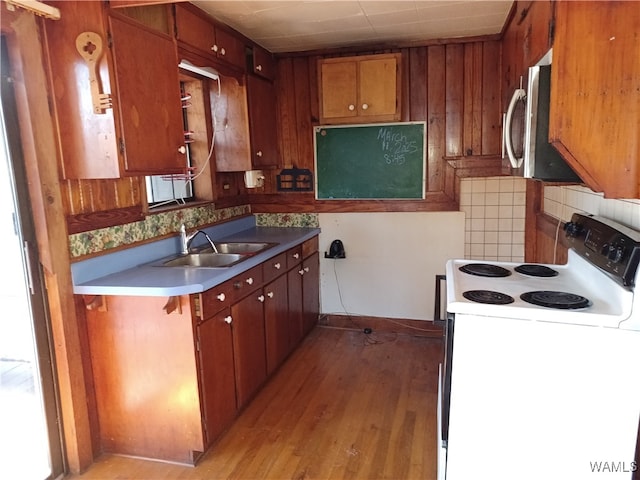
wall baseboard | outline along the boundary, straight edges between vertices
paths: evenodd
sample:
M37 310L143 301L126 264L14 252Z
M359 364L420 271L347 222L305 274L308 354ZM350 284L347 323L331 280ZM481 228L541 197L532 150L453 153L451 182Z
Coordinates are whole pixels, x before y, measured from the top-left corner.
M434 324L430 321L403 319L394 319L383 317L361 316L357 315L335 314L327 314L320 317L318 324L322 326L358 330L363 330L368 327L374 332L389 332L436 338L440 338L444 335L441 327Z

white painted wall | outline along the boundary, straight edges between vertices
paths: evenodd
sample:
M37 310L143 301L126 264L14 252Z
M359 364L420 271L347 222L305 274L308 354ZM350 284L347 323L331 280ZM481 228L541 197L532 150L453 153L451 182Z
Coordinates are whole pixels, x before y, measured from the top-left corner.
M446 260L450 258L464 258L465 213L459 212L394 212L390 213L333 213L319 214L321 233L319 238L321 287L321 312L325 314L347 314L406 319L431 320L433 316L434 302L435 274L444 274ZM324 259L324 252L328 252L333 239L340 239L345 244L346 259Z

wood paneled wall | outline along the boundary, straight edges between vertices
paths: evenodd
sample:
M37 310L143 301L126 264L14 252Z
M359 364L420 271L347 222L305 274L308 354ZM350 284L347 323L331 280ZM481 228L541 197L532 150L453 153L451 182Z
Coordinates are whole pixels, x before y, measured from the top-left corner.
M231 188L218 192L225 204L232 203L234 190L245 201L247 192L255 211L399 211L457 210L457 191L459 177L473 175L494 175L503 173L500 155L502 114L500 78L501 64L501 44L499 40L490 39L390 50L360 52L366 54L399 51L402 55L403 121L427 121L427 198L422 201L315 201L313 193L277 193L275 178L280 169L267 170L265 187L246 192L243 188ZM314 170L313 127L319 124L319 106L317 61L323 54L286 56L279 58L276 85L278 109L278 138L282 167L294 166ZM139 177L111 180L77 180L61 182L66 216L78 219L85 215L94 221L96 212L105 212L102 226L136 220L144 214L144 188Z
M402 52L402 86L403 90L402 121L427 121L427 177L426 184L427 198L423 201L314 201L313 194L289 193L271 196L252 197L256 202L254 211L276 211L295 208L307 211L358 211L457 210L457 178L471 174L493 175L502 173L501 148L501 129L502 117L500 77L501 61L501 44L496 40L455 43L379 51L358 52L364 54ZM313 126L319 125L319 102L317 61L324 56L318 54L306 56L283 56L278 59L278 74L276 85L278 100L279 145L283 166L314 169ZM271 186L275 186L275 181L268 181L263 193L275 195L276 190L267 190ZM278 172L274 170L267 173L274 178Z

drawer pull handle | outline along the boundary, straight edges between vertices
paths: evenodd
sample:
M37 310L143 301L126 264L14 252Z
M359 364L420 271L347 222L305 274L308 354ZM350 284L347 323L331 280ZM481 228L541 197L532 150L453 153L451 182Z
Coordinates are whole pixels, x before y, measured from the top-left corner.
M261 66L263 65L259 64L257 66L256 64L255 70L261 72L263 67Z
M248 285L252 285L254 282L253 278L251 277L250 277L245 280L245 281Z
M226 295L223 293L221 293L217 295L217 299L222 302L224 302L226 298Z
M271 291L267 293L267 297L272 298L274 297L274 293L275 292Z
M299 253L294 253L293 256L294 259L299 259L300 255Z
M308 273L310 269L308 268L310 267L304 267L303 271L304 270L307 274Z
M276 263L273 265L275 269L279 270L281 268L281 264L279 262L277 263Z
M265 301L265 296L263 295L259 295L258 297L258 301L263 302Z
M304 269L301 269L297 272L301 275L304 275L305 272Z
M232 317L229 315L224 318L224 322L228 324L231 324L232 322Z

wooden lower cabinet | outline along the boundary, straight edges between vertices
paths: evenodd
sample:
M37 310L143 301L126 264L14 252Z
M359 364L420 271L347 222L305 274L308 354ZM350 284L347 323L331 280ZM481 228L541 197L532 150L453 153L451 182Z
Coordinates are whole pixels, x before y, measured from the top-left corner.
M264 309L264 316L266 340L267 368L267 373L271 375L286 358L292 350L292 345L290 341L289 332L291 326L289 317L288 298L288 288L287 275L283 274L264 287L264 294L265 298Z
M200 384L204 427L208 445L219 436L233 421L237 414L234 356L232 333L232 316L229 308L226 308L217 314L201 323L196 327L197 337L196 345L200 368Z
M303 261L302 269L304 272L302 284L302 325L303 335L309 333L316 325L318 320L320 308L319 301L319 284L320 280L319 273L319 254L317 251Z
M263 315L263 292L259 289L231 306L233 346L235 371L235 388L238 408L245 406L264 382L267 376L266 363L265 330Z
M304 336L303 325L303 298L302 293L303 271L301 264L288 272L287 276L289 293L288 298L288 316L290 328L289 329L289 344L296 345L301 341Z
M195 464L201 455L232 423L241 409L248 404L268 378L284 361L317 322L319 309L319 259L316 238L289 251L290 259L283 253L205 292L172 298L162 297L106 296L102 308L85 311L100 431L102 451L190 464Z
M199 375L194 352L194 330L188 295L180 297L180 310L167 315L163 310L167 297L142 297L110 296L105 298L106 308L86 311L86 317L102 451L193 464L206 448L201 415L201 399L198 381Z

